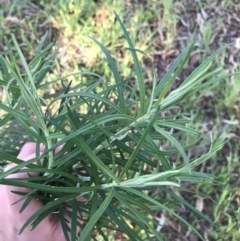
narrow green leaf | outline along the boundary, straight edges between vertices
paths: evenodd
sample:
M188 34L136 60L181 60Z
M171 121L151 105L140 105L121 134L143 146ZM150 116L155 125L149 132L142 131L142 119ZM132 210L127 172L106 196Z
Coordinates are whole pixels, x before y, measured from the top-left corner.
M78 137L78 140L75 140L75 142L80 148L92 162L95 165L105 174L118 183L118 180L111 170L106 166L104 164L100 158L95 154L94 153L89 147L86 142L82 137Z
M4 182L8 180L4 180L7 176L18 171L22 168L27 166L30 167L37 167L33 164L32 163L36 161L39 157L37 157L28 161L23 161L16 158L11 155L8 154L3 152L0 152L0 157L8 161L11 161L13 163L19 164L18 165L0 174L0 180Z
M34 228L44 217L45 217L51 213L53 211L60 205L65 202L71 199L76 197L76 194L71 194L57 199L51 202L50 202L34 213L24 224L21 228L19 232L19 235L23 232L26 227L33 222L35 222ZM42 215L44 216L41 216Z
M161 93L160 94L156 103L157 106L162 100L165 96L171 87L176 78L180 72L183 68L189 58L189 57L194 45L194 43L191 43L180 55L177 59L173 65L173 69L178 62L179 64L179 65L175 71L171 74L171 68L166 74L163 78L159 85L162 89ZM167 79L168 78L170 79Z
M131 193L136 194L134 195L138 196L155 205L161 210L165 210L170 214L174 216L179 220L185 224L193 231L204 241L204 239L200 233L190 224L186 221L180 216L175 212L167 207L166 205L162 204L153 198L140 191L130 188L123 188L123 190L124 190Z
M87 237L89 237L89 232L90 234L95 225L98 221L102 215L108 207L113 197L115 192L114 188L111 188L109 193L108 194L105 199L100 206L93 216L91 218L85 227L82 231L80 237L79 236L78 241L86 240L87 241Z
M189 163L189 160L183 148L182 147L174 137L169 133L156 125L154 125L155 130L161 134L175 146L182 156L184 160L186 167L190 174L191 170L190 165Z
M174 76L174 73L178 73L181 69L182 68L180 64L182 62L183 64L186 60L189 53L190 53L193 46L193 43L191 43L184 49L171 66L157 86L156 86L154 94L154 98L156 98L171 78L171 76ZM176 71L177 67L179 69ZM158 101L161 101L161 98L159 98L160 100ZM181 67L178 67L179 66ZM174 78L173 79L174 81Z
M143 241L143 240L137 233L132 230L132 227L128 227L130 226L126 223L125 217L121 217L120 215L116 215L114 211L113 211L110 206L105 212L110 217L112 221L116 223L120 229L122 231L126 234L127 234L130 240L133 241Z
M90 37L101 49L104 53L110 66L110 68L114 76L114 78L116 82L116 84L119 84L117 88L118 92L118 97L121 110L125 111L125 102L124 98L123 87L122 88L123 83L120 76L116 65L115 62L111 56L111 55L107 49L106 49L104 45L99 42L99 41L92 37Z
M40 42L37 48L36 52L37 56L39 52L40 54L41 50L42 52L43 46L46 40L49 33L48 34L48 30L42 37Z
M0 175L0 184L13 186L24 187L32 189L38 189L39 191L43 191L51 194L54 193L62 194L64 193L68 194L72 194L74 193L79 195L81 194L90 193L95 190L99 190L103 188L101 186L97 186L69 187L61 187L46 185L34 183L27 182L26 180L18 179L2 179L3 174L5 174L5 172L1 174ZM16 169L16 170L20 169L18 165Z
M71 204L72 202L72 207L71 207L72 209L71 214L72 212L71 219L71 240L76 240L77 228L77 221L78 207L78 203L76 199L74 198L73 197Z
M68 233L72 232L71 231L70 228L66 222L65 217L64 218L65 211L63 207L61 205L59 208L59 213L58 217L61 223L62 228L64 235L66 239L66 241L71 241Z
M132 205L131 205L125 200L124 199L121 195L115 194L115 196L120 202L124 208L126 208L135 216L138 221L140 221L147 226L150 230L155 236L158 240L162 241L164 240L161 236L159 232L156 231L155 227L151 224L149 222L148 218L147 218L142 215L141 214L142 211L146 211L141 209L141 212L137 211L139 210L134 209Z
M145 130L142 136L134 150L128 160L119 177L119 179L121 179L129 169L133 162L141 147L142 147L142 143L145 141L146 137L152 128L156 119L157 118L159 113L159 109L156 109L154 116L149 124Z
M118 21L119 22L124 33L124 35L126 39L131 50L132 55L134 63L135 70L137 77L138 84L140 92L139 94L140 96L140 115L144 115L145 111L145 84L143 75L141 65L139 61L137 56L136 51L128 33L124 25L119 16L118 16L115 11L115 15Z
M26 121L33 126L36 126L40 128L40 125L36 122L35 122L28 116L23 112L19 111L15 109L13 109L5 105L0 102L0 109L4 110L9 113L13 115L11 116L18 116L20 120L21 119L22 119Z

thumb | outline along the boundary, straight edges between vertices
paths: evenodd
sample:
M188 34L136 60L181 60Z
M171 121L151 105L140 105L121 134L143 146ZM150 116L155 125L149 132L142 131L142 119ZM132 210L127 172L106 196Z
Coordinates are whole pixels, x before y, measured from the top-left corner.
M27 188L22 187L10 186L4 186L5 191L9 205L10 205L9 212L9 217L13 222L16 229L19 230L26 221L36 212L43 207L43 203L34 198L31 200L21 214L19 212L21 208L25 201L25 197L20 201L21 196L14 193L11 191L19 192L28 193L32 190ZM61 237L64 237L63 231L61 225L61 223L55 214L51 213L31 232L31 235L33 231L36 232L39 230L45 229L48 227L54 226L54 235L60 237L60 240L66 240ZM26 143L22 148L17 158L27 161L36 157L36 143ZM7 178L25 178L29 177L29 173L32 176L37 176L40 174L37 172L23 172L21 173L15 173L8 176ZM67 222L70 228L72 224L72 221L70 217L64 212L64 218ZM40 151L39 155L42 155L45 149L45 148L41 143L39 150ZM12 168L17 165L13 163L8 165L5 169L6 171ZM83 202L87 200L82 197L77 197L75 201ZM66 211L71 212L73 208L69 205L66 205ZM77 224L76 235L80 232L80 228ZM55 152L59 152L62 147L59 147ZM30 226L26 229L30 230L31 228ZM80 215L76 215L77 217L82 216ZM10 204L16 203L13 205Z
M21 200L20 201L21 196L13 192L19 192L28 193L32 190L31 189L23 187L11 186L6 186L4 187L5 189L8 202L11 206L12 204L11 209L12 213L19 213L20 210L25 201L25 198ZM25 218L26 213L31 213L37 210L42 207L42 203L41 203L35 199L31 199L33 200L28 204L26 210L24 210L22 214L24 219L29 218L28 214ZM32 176L37 176L40 174L36 172L26 173L28 172L23 172L21 173L15 173L8 176L6 177L9 178L25 178L29 177L29 173ZM28 156L20 158L25 161L32 159L36 157L35 153ZM8 170L16 166L17 165L13 163L13 164L8 165L5 170L7 171ZM40 155L42 154L40 151Z

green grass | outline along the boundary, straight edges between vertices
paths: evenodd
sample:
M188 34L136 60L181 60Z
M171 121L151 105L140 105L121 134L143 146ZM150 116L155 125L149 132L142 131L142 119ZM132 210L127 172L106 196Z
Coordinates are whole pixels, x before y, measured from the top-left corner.
M121 52L122 48L127 47L118 24L114 23L114 9L123 18L132 39L136 47L146 52L152 59L159 76L162 76L179 53L192 39L197 38L198 44L191 56L190 60L176 81L173 88L179 85L192 70L218 48L235 40L238 27L233 19L237 17L234 1L221 1L220 5L217 0L200 2L187 1L144 1L117 1L91 1L87 0L71 1L39 1L38 6L26 0L22 0L20 5L18 1L12 1L11 5L0 10L0 19L2 23L0 30L0 50L5 54L6 48L3 44L3 37L15 33L27 60L31 59L41 36L49 29L49 41L56 36L56 41L60 48L57 58L58 62L47 77L51 79L81 70L90 70L103 76L109 82L113 82L113 75L109 70L107 62L99 47L88 37L91 36L97 39L105 45L119 63L119 70L125 79L130 75L132 68L131 51ZM188 213L187 208L179 207L179 213L196 227L207 240L238 240L240 222L239 205L240 194L239 159L240 151L239 140L240 92L239 76L227 78L210 90L183 103L181 107L183 111L192 113L192 125L207 134L212 133L216 137L224 133L228 139L227 143L217 155L205 164L201 166L201 170L216 176L219 182L215 185L190 185L178 195L185 197L195 207L197 202L203 212L211 217L219 229L211 229L196 216ZM161 230L170 240L183 239L194 240L194 235L173 217L167 216L165 224ZM239 70L240 54L234 45L216 60L215 66L221 67L226 74ZM145 65L144 78L149 89L151 85L151 67L144 55L139 54L140 61ZM201 142L198 146L190 150L188 154L198 156L209 147L207 143ZM71 80L75 83L87 80L84 78L68 77L63 80L67 83ZM198 196L190 195L185 191L198 190ZM58 89L60 85L54 84L53 88ZM48 92L53 94L53 89L49 88ZM156 213L156 217L162 216L160 213Z

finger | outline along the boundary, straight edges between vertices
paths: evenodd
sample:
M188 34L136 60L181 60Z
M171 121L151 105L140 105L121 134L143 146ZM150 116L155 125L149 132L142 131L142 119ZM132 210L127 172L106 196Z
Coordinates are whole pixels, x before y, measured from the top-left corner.
M32 142L28 142L30 143L25 143L21 149L21 150L18 156L16 157L19 159L25 160L26 157L35 153L36 153L37 144ZM39 147L39 151L43 153L45 150L45 146L42 144L40 144Z
M26 161L30 160L36 157L36 143L26 143L22 148L18 156L18 158L23 160ZM26 193L30 192L30 189L22 187L7 186L9 187L5 187L9 190L8 195L10 203L14 203L18 201L20 198L20 196L13 193L11 192L13 191L18 192L22 192ZM34 177L39 175L39 172L21 172L17 173L14 173L8 176L7 178L27 178L30 176L29 175ZM5 169L5 171L9 170L17 165L18 164L13 163L11 164L9 164ZM40 144L40 151L39 155L41 156L43 153L45 149L45 146L42 144ZM59 152L62 148L62 146L60 146L56 148L55 153ZM24 200L23 200L18 203L20 205L18 205L14 207L18 208L18 206L23 204Z
M31 143L25 143L17 157L19 159L26 161L32 159L36 157L36 147L37 147L36 143L29 142ZM26 172L24 173L18 173L9 175L8 178L26 178L28 177L28 173ZM10 170L11 169L16 166L18 165L14 163L12 163L5 166L4 171ZM44 152L45 150L45 146L42 144L40 144L39 151L40 151L39 153L40 157ZM61 145L62 146L58 146L55 150L55 154L56 154L61 151L61 150L63 146ZM40 174L36 172L32 173L31 171L30 175L34 176L38 176ZM42 164L42 159L41 162Z
M7 176L6 178L26 178L30 176L28 175L34 176L38 176L39 174L39 172L28 172L30 173L25 172L22 172L18 173L14 173ZM27 161L35 158L36 157L36 153L34 153L28 156L24 157L22 157L23 162L24 161ZM7 165L4 170L5 171L7 171L15 167L16 166L18 165L14 163L10 163L12 164ZM38 154L42 155L43 153L41 152ZM23 168L23 169L27 169L25 168L27 167Z
M21 208L25 201L25 198L20 201L18 200L20 200L22 196L15 193L14 192L30 193L31 189L23 187L11 186L5 186L5 189L7 196L9 204L12 205L12 211L17 212L19 212ZM7 178L26 178L30 176L28 175L34 176L38 176L39 174L38 172L34 172L26 173L28 172L24 172L20 173L15 173L8 176ZM29 207L27 208L31 209L29 210L38 208L41 206L39 202L36 207L36 202L31 202ZM36 155L35 153L31 155L23 158L26 161L32 159L36 157ZM7 170L12 168L17 165L15 164L11 164L5 169ZM13 205L11 204L16 203Z
M21 149L21 150L18 156L16 157L19 159L25 160L24 159L24 158L32 154L36 153L37 145L37 143L29 142L30 143L25 143ZM45 150L45 145L41 143L39 146L39 152L43 153ZM62 149L63 145L61 145L56 148L54 153L56 154Z
M15 227L19 230L23 224L23 220L27 220L30 216L41 208L44 205L35 198L34 197L21 214L19 212L21 208L25 201L25 199L18 201L22 197L12 192L13 191L27 193L31 191L30 189L21 187L9 186L4 186L6 192L11 211L10 210L9 218L13 220L17 226ZM18 156L19 159L26 161L32 159L36 157L36 143L26 143L22 148ZM61 224L54 214L50 214L40 223L36 229L36 231L40 229L40 230L44 227L54 225L58 231L58 234L63 233L61 229ZM26 178L30 175L33 176L37 176L40 174L37 172L25 172L21 173L15 173L8 176L7 178ZM68 222L69 227L71 227L71 218L65 213L64 217ZM40 153L38 154L42 155L45 150L45 146L41 144L39 149ZM8 165L5 170L9 170L18 164L11 163L13 164ZM82 197L76 197L77 201L85 202L87 200ZM63 148L60 146L55 149L55 154L59 152ZM80 228L81 227L77 226L76 235L80 232ZM72 208L70 207L66 209L71 212ZM14 205L10 205L14 203Z

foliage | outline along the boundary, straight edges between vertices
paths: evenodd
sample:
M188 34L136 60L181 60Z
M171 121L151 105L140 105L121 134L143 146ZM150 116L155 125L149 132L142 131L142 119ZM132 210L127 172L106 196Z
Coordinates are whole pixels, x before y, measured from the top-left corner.
M214 141L207 136L189 126L190 119L178 106L181 101L229 76L217 76L206 82L212 62L226 47L220 49L193 71L177 89L168 93L174 81L189 59L194 43L187 46L174 62L161 81L157 82L156 74L153 67L152 92L147 96L144 77L138 56L145 53L135 48L120 18L116 15L128 44L127 50L132 54L133 68L128 78L122 79L114 59L106 48L97 39L91 38L102 49L115 81L113 84L106 82L104 78L94 73L80 72L74 74L76 85L64 84L63 78L47 82L43 80L52 66L58 50L53 43L43 48L47 35L43 38L32 61L27 63L14 36L12 39L21 62L20 68L7 40L8 58L0 57L1 72L0 81L4 88L5 100L0 105L1 110L5 112L0 123L3 136L25 136L39 144L44 143L46 147L44 154L32 160L24 162L15 158L13 146L19 146L19 138L10 138L11 145L2 138L2 147L11 147L0 153L2 159L19 164L15 168L0 174L0 184L23 186L34 190L28 194L22 194L26 199L21 212L34 196L45 203L44 207L30 217L21 230L31 223L33 228L49 213L55 212L67 233L64 214L71 215L73 219L71 230L76 230L77 224L82 230L77 240L89 240L95 229L106 241L105 230L119 230L127 235L130 240L143 240L135 230L136 227L144 230L148 239L154 235L158 240L163 240L162 234L156 231L158 224L154 218L154 213L159 210L167 212L186 224L188 228L204 239L193 225L187 222L175 211L178 206L183 204L212 225L211 220L186 201L177 195L178 189L184 182L197 183L212 182L212 176L195 171L195 167L204 162L223 146L222 139ZM186 150L196 145L202 138L211 144L209 152L197 158L188 157ZM30 177L25 180L5 179L12 172L31 172L41 172L40 177ZM40 95L42 89L61 80L62 90L53 94ZM148 193L158 187L168 198L153 198ZM21 127L22 133L17 129L9 129L13 124ZM83 203L75 200L80 196L84 197L87 201ZM64 208L64 203L72 206L72 212ZM62 149L58 154L54 154L54 150L62 145ZM71 231L71 240L76 240L75 232ZM81 76L86 76L87 82L81 82ZM178 162L171 161L178 155ZM215 70L211 75L216 75ZM78 212L80 216L74 216Z

